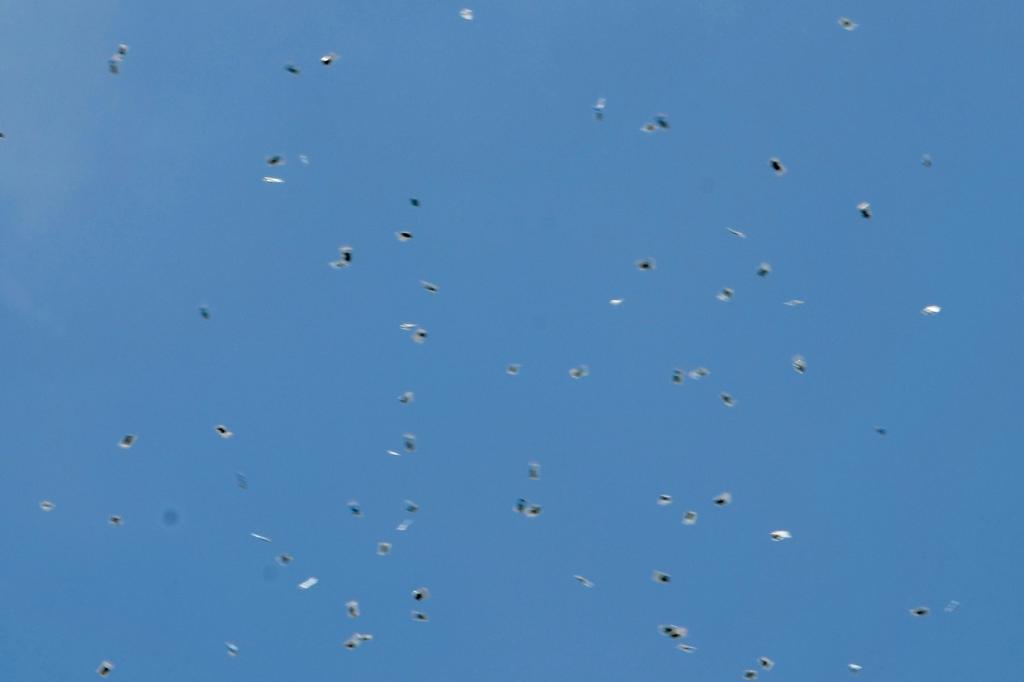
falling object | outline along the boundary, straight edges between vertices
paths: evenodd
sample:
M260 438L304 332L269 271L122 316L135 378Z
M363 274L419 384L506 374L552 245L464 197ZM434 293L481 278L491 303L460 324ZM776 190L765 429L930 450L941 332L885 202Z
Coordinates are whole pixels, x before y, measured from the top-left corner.
M618 306L622 304L624 301L624 299L618 298L614 298L609 300L610 305L614 306Z
M772 272L772 268L770 264L766 262L762 262L759 266L756 273L758 276L763 278L768 276Z
M731 503L732 499L732 494L729 492L723 492L717 496L713 499L713 503L717 506L725 506Z
M778 158L774 157L770 159L770 165L773 170L778 177L786 173L786 168Z
M675 646L677 649L685 653L692 653L696 651L696 647L685 643L681 643Z
M421 285L427 292L435 294L439 292L439 286L435 284L428 281L421 280L420 283Z
M123 436L118 445L123 449L127 449L131 448L134 444L137 438L134 434L128 434Z
M283 553L279 555L275 559L279 565L286 566L292 562L294 558L289 554Z
M942 309L939 305L928 305L921 310L921 314L925 316L932 316L936 315L940 313Z
M420 200L417 198L410 198L410 204L414 207L420 207Z
M779 542L793 538L790 532L786 530L777 530L771 532L770 536L773 541Z
M360 614L360 610L359 605L357 601L352 600L346 603L346 610L348 617L353 618L357 618Z
M411 404L414 400L415 397L413 391L405 391L399 396L398 401L402 404Z
M659 494L657 501L657 506L666 506L671 504L673 500L671 495L667 494Z
M459 12L460 17L467 21L473 21L474 17L474 13L472 9L466 8L462 8Z
M418 512L420 508L419 505L411 500L406 499L404 502L404 508L407 513L414 513Z
M522 364L510 364L506 366L506 373L510 375L517 375L520 371Z
M416 438L415 434L409 433L404 433L403 436L403 446L406 452L411 453L415 452L416 448Z
M675 384L684 384L685 371L680 369L673 370L671 381Z
M315 577L310 577L298 584L298 588L303 590L307 590L311 588L316 585L319 581L319 579Z
M594 585L594 583L585 577L581 575L573 575L572 577L580 583L583 587L588 588L592 588Z
M849 663L848 668L850 672L855 674L860 672L863 669L862 666L855 663Z
M119 515L111 515L108 519L108 523L113 526L117 527L123 525L123 518Z
M846 17L841 17L838 19L838 23L845 31L852 31L856 29L858 25L850 19Z
M652 576L652 580L655 582L665 584L671 582L671 576L668 574L654 569Z
M347 504L348 507L353 516L360 517L364 514L358 501L354 500L350 500Z
M804 357L800 355L795 355L792 359L792 366L794 370L799 374L805 374L807 366L806 361Z
M758 662L762 669L767 670L771 670L775 665L773 660L767 657L759 657Z
M790 307L794 307L802 305L806 302L799 299L792 299L782 303L785 305Z
M539 480L540 476L540 464L536 462L530 462L528 466L528 476L529 480Z
M656 261L652 258L646 258L635 261L635 265L637 269L647 271L656 269Z
M430 592L428 588L424 587L419 588L415 589L411 593L415 601L419 601L418 602L427 600L430 596Z
M385 542L379 542L377 545L377 556L386 556L390 554L392 546L391 543Z
M211 317L211 312L209 308L205 306L199 306L199 312L203 320L209 320Z
M330 52L330 53L323 55L320 59L321 64L325 66L329 66L340 56L334 52Z
M49 512L54 510L56 505L52 501L48 500L43 500L38 503L40 508L43 512Z
M602 97L597 100L593 107L594 114L597 121L603 121L604 117L604 112L606 108L606 100Z
M696 525L698 518L698 513L695 511L688 511L683 514L682 520L683 525Z
M218 425L213 428L220 438L224 439L228 439L233 437L234 433L227 428L226 426L222 425Z
M916 617L924 617L930 614L930 610L928 607L920 606L921 607L916 607L909 610L912 615Z
M662 634L667 636L672 639L679 639L687 637L688 632L687 628L669 624L670 625L660 625L659 630Z
M284 66L285 70L291 74L296 75L300 74L300 69L293 64L288 64Z
M744 680L756 680L758 676L757 671L748 669L744 671L743 676Z
M872 216L872 211L870 203L866 202L862 202L857 205L857 208L861 215L866 219L870 219Z
M273 541L269 537L252 532L249 535L253 538L267 543L271 543Z
M113 663L105 660L101 662L96 672L101 677L105 677L109 676L112 671L115 667Z
M722 289L723 290L716 295L716 299L722 302L728 302L732 300L734 296L734 292L733 289L727 287Z
M353 251L352 246L339 246L339 260L328 263L330 266L336 269L341 269L347 267L352 263L353 257Z
M412 240L414 235L411 231L400 231L395 233L398 241L402 242L406 242Z
M421 328L417 328L413 333L411 337L414 342L418 344L423 344L427 338L428 333L425 329Z
M921 158L922 165L926 168L931 168L933 164L933 158L928 154L924 154Z
M285 182L285 180L279 177L269 176L265 176L261 179L266 183L271 184L280 184Z
M720 393L720 398L725 406L730 408L736 406L736 401L730 394L726 392Z
M569 370L569 374L571 378L576 379L584 378L589 375L589 368L585 365L580 365Z
M281 165L285 163L284 157L280 155L272 155L266 159L266 163L270 166L274 166Z
M725 228L729 234L738 238L742 239L746 239L747 235L743 232L730 227Z
M411 616L413 620L421 622L425 622L429 620L429 617L425 613L417 611L412 611Z
M227 655L231 657L237 657L239 654L239 647L235 644L231 642L224 642L227 650Z

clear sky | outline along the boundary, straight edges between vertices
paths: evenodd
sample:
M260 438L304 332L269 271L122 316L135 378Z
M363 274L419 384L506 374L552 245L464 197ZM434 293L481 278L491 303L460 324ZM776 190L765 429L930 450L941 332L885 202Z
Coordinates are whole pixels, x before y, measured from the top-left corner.
M844 680L853 661L865 680L988 681L1016 676L1024 607L1020 585L1021 355L1024 307L1020 120L1023 5L1007 0L972 2L479 0L468 23L456 2L78 2L0 1L0 381L0 681L87 681L105 658L120 681L551 681L736 680L763 655L777 661L763 680ZM689 627L690 656L657 631L665 622ZM703 366L711 376L674 385L671 371ZM519 496L544 506L537 519L513 513ZM121 41L131 48L115 77L106 62ZM354 247L350 268L328 268L343 244ZM392 458L407 431L417 434L416 453ZM665 112L672 128L648 135L640 127ZM375 638L353 652L340 645L357 630ZM421 346L398 327L406 321L429 330ZM777 155L789 171L777 178L767 161ZM591 106L606 97L605 121L596 122ZM409 592L423 585L432 597L417 605ZM360 619L345 616L348 599L361 602ZM793 355L807 357L807 374L792 371ZM591 375L574 381L567 370L583 363ZM542 463L541 480L527 479L529 461ZM641 273L633 261L650 257L658 269ZM770 542L776 528L793 532L790 542ZM672 574L670 585L654 584L653 569ZM342 56L327 69L317 59L334 50ZM376 556L377 541L393 542L391 556ZM263 159L276 153L288 163L270 170ZM850 33L836 23L845 14L860 25ZM128 432L139 438L129 451L116 446ZM711 504L725 490L731 506Z

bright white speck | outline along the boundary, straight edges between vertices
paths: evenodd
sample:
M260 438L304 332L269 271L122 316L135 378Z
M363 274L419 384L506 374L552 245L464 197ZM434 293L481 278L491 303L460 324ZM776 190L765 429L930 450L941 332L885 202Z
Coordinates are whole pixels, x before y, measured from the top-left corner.
M298 584L298 588L303 590L307 590L311 588L316 585L319 581L319 579L315 577L310 577Z
M459 13L460 17L467 21L473 21L474 17L474 13L472 9L466 8L462 8Z
M778 542L779 542L793 538L790 532L786 530L775 530L777 531L772 531L770 535L772 540Z
M936 315L940 313L942 309L939 305L928 305L921 310L921 314L927 316L932 316Z
M281 178L277 177L269 176L265 176L261 179L266 183L271 184L280 184L285 182L285 180Z

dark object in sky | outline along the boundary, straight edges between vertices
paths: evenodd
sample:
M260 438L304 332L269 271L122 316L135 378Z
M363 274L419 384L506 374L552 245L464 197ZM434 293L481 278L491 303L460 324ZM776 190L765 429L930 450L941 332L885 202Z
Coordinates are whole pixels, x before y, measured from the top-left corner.
M121 56L125 56L128 51L128 46L122 43L118 45L116 53Z
M672 383L677 384L681 384L684 382L685 372L681 369L674 369L672 375Z
M134 434L128 434L123 436L118 446L124 449L128 449L132 447L135 442L137 438Z
M807 367L806 360L801 355L797 355L792 358L792 366L794 370L799 374L805 374Z
M353 500L348 502L348 506L350 510L353 515L359 517L363 515L362 509L357 501Z
M783 175L786 171L785 166L781 163L780 159L774 157L770 159L770 165L777 175Z
M115 526L119 526L123 525L123 518L119 515L111 515L108 520L109 524Z
M333 52L324 55L320 58L320 62L325 66L330 66L333 62L339 55Z
M5 139L6 136L5 135L3 132L0 132L0 140Z
M671 581L671 577L669 574L656 570L653 573L652 579L656 582L666 584Z
M97 670L97 674L101 677L107 677L111 673L114 668L114 664L109 661L102 661Z
M271 166L275 166L282 163L284 160L282 156L278 155L272 155L266 159L266 163Z
M844 30L851 31L855 30L857 28L857 24L850 19L846 17L840 17L838 21L839 24Z
M911 614L916 617L924 617L930 614L930 609L926 607L921 606L910 609Z
M338 248L340 256L338 261L334 261L329 263L330 266L336 269L344 268L350 265L353 258L352 254L353 250L351 246L342 246Z
M759 657L758 661L761 667L766 670L771 670L774 666L774 661L767 657Z
M423 601L429 598L430 594L429 590L425 587L421 587L416 589L412 591L412 595L415 601Z
M290 564L293 560L292 556L286 553L282 553L276 557L277 563L283 566Z
M879 426L877 426L873 428L877 434L881 436L886 436L888 432L886 428Z
M771 273L772 269L770 264L766 262L762 262L759 266L756 274L760 277L767 277Z
M725 506L731 503L732 500L732 496L730 492L724 492L719 495L713 499L713 503L717 506Z
M921 159L922 165L926 168L931 168L933 164L933 158L928 154L924 154Z
M758 676L757 671L753 670L745 670L742 677L746 680L756 680Z
M857 207L858 210L865 219L870 219L872 216L872 212L870 203L866 202L860 202Z
M173 526L177 524L180 520L180 515L176 510L172 509L168 509L163 512L162 518L163 524L169 526Z
M199 311L201 318L205 320L209 320L211 316L211 313L208 307L204 306L200 306Z
M662 129L669 129L670 125L668 121L667 115L663 114L657 114L655 119L656 124Z
M300 74L300 69L296 66L292 64L288 64L283 68L291 74L296 75Z
M425 613L417 611L412 611L412 619L417 621L424 622L428 621L428 617Z
M405 242L411 240L413 237L413 233L410 231L400 231L396 233L397 239L401 242Z
M417 198L410 198L410 202L413 207L420 207L420 200Z
M656 267L656 261L652 258L646 258L635 261L635 265L638 269L643 270L654 270Z
M720 393L720 397L724 405L728 407L734 407L736 403L735 399L730 394L726 392Z

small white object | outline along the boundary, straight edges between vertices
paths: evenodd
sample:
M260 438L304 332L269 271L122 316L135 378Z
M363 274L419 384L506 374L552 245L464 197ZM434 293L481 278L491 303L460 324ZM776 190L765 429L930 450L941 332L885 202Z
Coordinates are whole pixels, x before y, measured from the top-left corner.
M271 184L281 184L286 182L283 178L271 176L265 176L261 179L266 183Z
M690 510L684 513L682 520L683 525L696 525L698 518L698 512Z
M793 538L790 532L786 530L777 530L771 532L770 536L773 541L779 542Z
M957 610L960 604L957 600L952 600L948 602L944 609L944 612L951 613Z
M401 404L410 404L414 402L415 396L413 391L405 391L400 395L398 399Z
M610 305L614 306L618 306L622 304L625 300L621 298L614 298L609 300Z
M227 428L226 426L222 425L218 425L213 428L220 438L224 439L228 439L233 437L234 433Z
M239 647L232 642L224 642L227 649L227 655L231 657L237 657L239 654Z
M715 295L716 299L722 302L728 302L732 300L734 296L734 290L728 287L721 289L721 292Z
M863 668L862 666L855 663L849 663L848 666L849 671L854 674L859 673Z
M696 647L683 643L676 645L677 649L685 653L692 653L696 651Z
M118 444L122 449L128 449L132 447L137 439L137 437L133 434L124 435Z
M311 588L316 585L319 581L319 579L311 576L298 584L298 588L303 590L307 590Z
M402 454L397 451L393 450L387 450L386 453L387 454L391 456L398 457L402 456L400 455Z
M405 322L400 324L400 328L404 331L411 331L417 327L416 323L409 322Z
M310 161L308 156L303 154L304 155L299 155L299 161L305 165L309 165Z
M720 494L713 499L713 503L717 506L724 506L729 505L732 501L732 494L727 491Z
M363 513L362 509L358 501L354 500L350 500L347 504L350 511L353 515L357 517L362 517Z
M932 316L936 315L940 313L942 309L939 305L928 305L921 310L921 314L925 316Z
M402 532L406 531L413 523L414 521L410 519L404 519L397 527L396 525L396 530Z
M850 19L846 17L841 17L838 19L838 23L845 31L852 31L856 29L858 25Z
M419 587L421 588L414 589L411 593L415 601L424 601L430 598L430 590L426 587Z
M407 499L404 502L404 508L406 512L410 513L414 513L418 512L420 508L418 504L411 500Z
M652 574L652 580L657 583L666 584L671 581L671 576L668 574L658 570L654 570Z
M392 546L391 543L385 542L379 542L377 545L377 556L386 556L390 554Z
M775 664L773 660L767 657L759 657L758 662L762 669L767 670L771 670Z
M583 587L588 588L592 588L594 585L594 583L585 577L581 575L573 575L572 577L580 583Z
M571 378L576 379L584 378L589 375L589 368L585 365L580 365L569 370L569 374Z
M727 232L731 235L741 239L746 239L747 235L743 232L739 230L730 227L726 227Z
M268 543L272 542L271 538L252 532L249 534L252 538Z
M794 307L802 305L806 302L800 299L792 299L784 302L783 304L790 307Z
M766 262L760 263L756 273L758 276L763 278L768 276L772 272L772 268L770 264Z
M870 219L872 216L872 211L871 206L869 202L862 202L857 205L858 210L865 219Z
M360 614L360 610L359 603L354 600L346 602L346 610L349 618L357 618Z
M800 355L795 355L792 359L792 366L794 370L799 374L804 374L807 368L807 364L805 358Z
M666 506L672 504L672 496L669 494L660 494L656 503L660 506Z
M324 55L320 58L320 62L325 66L330 66L340 55L334 52L331 52Z
M439 286L435 284L428 281L421 280L420 283L425 290L430 293L435 293L435 294L439 292Z
M466 21L474 21L474 13L472 9L466 8L462 8L459 12L460 17Z
M43 500L38 503L40 508L43 512L49 512L54 510L56 505L52 501L48 500Z
M699 380L710 375L710 370L705 367L699 367L687 373L689 377L694 380Z

